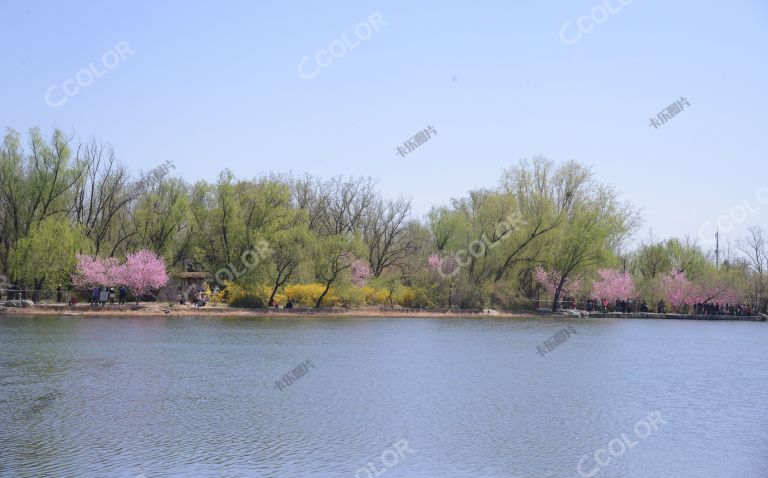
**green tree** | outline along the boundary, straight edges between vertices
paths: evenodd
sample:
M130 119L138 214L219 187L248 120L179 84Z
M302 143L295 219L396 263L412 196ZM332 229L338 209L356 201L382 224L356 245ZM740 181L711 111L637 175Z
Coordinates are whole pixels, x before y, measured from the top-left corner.
M315 277L324 284L324 290L317 300L315 307L320 307L323 299L332 285L339 279L344 272L351 268L352 261L357 257L364 255L366 250L364 245L360 239L356 237L344 234L336 234L320 238L316 243L314 254Z
M75 268L77 253L88 253L93 245L84 235L79 227L71 225L68 221L54 218L48 218L38 224L31 230L30 234L20 239L11 251L10 259L10 268L11 276L17 281L38 291L48 285L69 283L71 275Z

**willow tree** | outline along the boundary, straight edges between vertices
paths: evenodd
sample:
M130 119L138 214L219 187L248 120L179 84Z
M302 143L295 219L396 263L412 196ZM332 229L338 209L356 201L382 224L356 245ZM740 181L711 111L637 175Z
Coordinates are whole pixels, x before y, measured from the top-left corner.
M66 220L55 218L48 218L33 227L28 235L17 241L10 254L10 269L11 277L16 281L26 286L30 285L35 291L41 291L44 287L69 283L76 264L76 254L90 251L92 244L85 236L79 226L74 226ZM34 300L38 299L37 293Z
M629 205L619 202L616 191L607 186L593 183L587 193L576 202L563 227L559 228L557 235L550 236L547 248L548 262L552 270L557 273L560 279L554 290L551 309L556 310L559 306L559 300L565 284L575 276L588 272L609 261L629 234L639 223L639 216Z

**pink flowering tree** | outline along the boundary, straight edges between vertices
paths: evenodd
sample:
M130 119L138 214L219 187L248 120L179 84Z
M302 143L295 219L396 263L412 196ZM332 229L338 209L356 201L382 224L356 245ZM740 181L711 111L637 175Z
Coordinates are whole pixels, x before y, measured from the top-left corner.
M559 308L559 296L566 296L576 297L579 293L581 289L581 281L577 278L563 277L560 273L554 270L548 271L541 266L537 266L533 272L535 281L545 287L548 293L552 295L552 310Z
M459 271L458 263L454 257L444 258L433 252L427 259L427 265L429 269L437 272L443 277L454 277Z
M351 279L352 283L356 286L361 287L365 286L366 282L370 279L372 275L372 271L367 261L359 259L354 259L351 264Z
M118 277L119 269L119 265L117 259L113 258L101 258L97 256L78 254L76 256L77 263L75 271L72 277L73 284L77 289L82 289L100 286L114 285L120 282Z
M128 287L132 290L138 304L139 297L145 293L162 287L168 283L169 279L163 259L152 252L148 250L142 250L127 255L124 263L118 266L116 275L118 279L117 282Z
M715 277L706 277L697 281L692 287L692 303L702 303L723 304L727 303L734 304L740 302L741 298L738 292L726 282Z
M674 308L679 310L684 304L689 304L693 303L696 295L694 287L683 272L672 272L663 278L661 283L662 291L665 301Z
M635 297L635 286L632 276L628 273L621 273L616 270L603 268L597 271L599 278L593 284L592 293L592 297L599 300L605 299L611 302L618 300L626 300Z
M444 261L438 254L434 253L427 258L427 264L429 269L437 271L441 270L443 265Z

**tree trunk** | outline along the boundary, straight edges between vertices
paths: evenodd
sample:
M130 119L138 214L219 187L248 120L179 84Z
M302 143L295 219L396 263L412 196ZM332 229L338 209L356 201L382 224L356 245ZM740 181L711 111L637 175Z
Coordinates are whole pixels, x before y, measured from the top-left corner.
M324 297L327 293L329 289L331 284L333 281L332 280L326 282L326 286L323 292L316 302L315 308L319 308L322 301Z
M32 296L33 302L37 303L40 299L40 296L44 282L45 279L34 279L34 290Z
M555 291L555 292L552 305L552 311L560 310L559 309L559 299L561 291L561 287L558 287Z
M282 272L279 272L273 287L269 300L267 304L268 307L272 306L274 299L275 296L280 284L280 280L281 278Z

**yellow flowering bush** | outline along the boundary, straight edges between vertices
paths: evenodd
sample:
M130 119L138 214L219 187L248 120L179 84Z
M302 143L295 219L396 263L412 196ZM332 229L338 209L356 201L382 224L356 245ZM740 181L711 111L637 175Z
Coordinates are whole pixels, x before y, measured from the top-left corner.
M226 302L239 301L246 297L255 297L267 305L272 291L272 286L268 284L263 284L251 285L235 283L230 281L225 281L226 288L219 292L220 300ZM275 295L274 300L279 304L285 304L288 298L285 292L278 289ZM211 297L213 298L214 293Z
M325 288L324 284L316 283L310 284L292 284L285 287L284 292L286 299L290 299L299 304L306 307L313 307ZM333 286L325 296L321 305L326 306L334 306L339 304L339 299Z
M393 294L393 301L398 304L404 307L416 307L417 298L417 294L415 290L411 287L405 286L401 286L396 289Z
M208 283L206 282L204 292L205 296L208 297L213 305L217 305L224 301L225 291L221 290L217 292L212 292Z
M385 289L372 287L370 286L366 286L361 289L365 295L365 302L370 305L375 305L388 304L389 295L389 291Z

